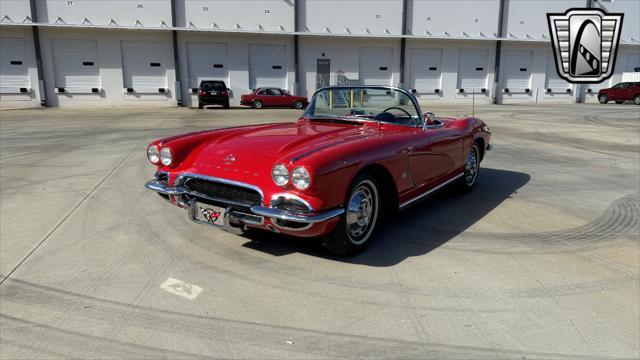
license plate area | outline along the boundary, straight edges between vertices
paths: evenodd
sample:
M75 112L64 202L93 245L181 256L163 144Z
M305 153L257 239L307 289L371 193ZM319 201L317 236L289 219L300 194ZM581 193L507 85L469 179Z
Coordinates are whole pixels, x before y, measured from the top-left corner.
M188 211L190 220L199 223L214 226L220 228L225 228L225 216L227 216L227 210L226 208L208 204L195 201L191 201L189 207Z

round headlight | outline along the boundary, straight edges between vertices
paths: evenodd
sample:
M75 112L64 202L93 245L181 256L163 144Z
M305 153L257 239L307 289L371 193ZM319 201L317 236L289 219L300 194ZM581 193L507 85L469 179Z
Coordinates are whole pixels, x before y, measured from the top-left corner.
M171 165L172 161L172 154L170 148L166 147L163 147L160 151L160 158L163 165L167 166Z
M304 167L300 166L294 169L292 173L292 180L294 187L300 190L304 190L308 188L310 184L310 180L311 180L309 172Z
M273 167L272 172L272 177L275 183L279 186L285 186L289 181L289 173L285 165L281 164L278 164Z
M156 164L160 161L160 153L157 146L153 145L152 145L147 148L147 155L148 159L151 163Z

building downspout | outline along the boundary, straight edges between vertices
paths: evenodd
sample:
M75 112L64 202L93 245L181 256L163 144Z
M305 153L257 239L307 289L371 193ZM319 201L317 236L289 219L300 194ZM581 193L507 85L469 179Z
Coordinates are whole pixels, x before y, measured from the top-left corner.
M397 87L404 88L405 76L405 66L406 38L402 36L400 46L400 64L399 83ZM406 36L407 32L407 6L408 0L403 0L402 9L402 27L401 34Z
M300 95L300 80L301 78L299 66L299 35L295 34L294 37L294 79L295 77L293 93L296 95ZM299 22L299 1L294 1L294 32L298 32Z
M180 66L177 35L177 30L172 30L172 39L174 59L175 83L175 95L177 103L177 106L182 106L181 95L182 97L182 88L180 80L179 80L181 75L180 70ZM176 7L175 0L171 0L171 7L172 27L177 27L176 20Z
M39 29L37 25L38 21L37 17L36 4L36 0L30 0L31 19L33 24L32 29L36 62L37 71L39 87L40 102L41 106L47 106L46 89L46 82L44 78L42 57L41 52L39 34Z
M496 104L498 103L500 77L501 58L502 46L502 40L497 40L496 45L495 57L494 76L493 97L493 103ZM504 22L505 0L500 0L499 4L499 8L498 27L497 32L498 38L504 38L504 33L503 24Z

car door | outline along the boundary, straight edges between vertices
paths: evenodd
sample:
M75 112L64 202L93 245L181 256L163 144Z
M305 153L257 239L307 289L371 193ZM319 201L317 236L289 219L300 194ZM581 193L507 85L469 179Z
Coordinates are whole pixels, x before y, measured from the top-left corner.
M292 106L293 102L293 96L287 91L283 89L279 89L279 90L281 93L282 94L280 104L281 102L281 106L288 107Z
M639 85L637 84L639 83L628 83L627 89L625 91L625 95L624 100L633 100L634 96L637 94Z
M419 130L412 146L408 149L409 155L409 165L412 176L416 185L420 187L425 186L429 188L436 186L441 182L449 177L456 171L461 168L463 161L463 132L457 128L451 128L442 124L438 125L429 126Z
M610 92L609 93L609 99L612 100L620 100L624 99L628 85L627 83L619 83L612 87Z
M276 94L273 89L269 88L270 89L265 89L265 93L263 103L268 106L277 106L278 100Z
M269 96L268 95L268 90L266 89L259 89L255 94L255 100L260 100L263 104L264 105L268 105Z
M273 106L277 106L281 107L283 106L287 106L286 103L287 99L284 93L279 89L271 89L273 98Z

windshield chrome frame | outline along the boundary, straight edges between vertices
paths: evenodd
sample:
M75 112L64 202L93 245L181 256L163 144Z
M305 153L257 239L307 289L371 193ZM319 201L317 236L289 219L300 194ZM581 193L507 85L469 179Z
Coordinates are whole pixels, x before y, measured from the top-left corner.
M388 86L380 86L374 85L370 86L362 85L349 86L344 85L340 86L329 86L321 88L315 91L312 98L307 108L303 114L302 118L311 118L311 116L317 116L308 114L308 111L313 108L315 111L315 104L318 93L327 90L361 89L384 90L398 91L406 95L412 102L418 114L419 124L413 125L407 125L370 119L364 119L356 117L350 118L334 116L325 116L327 118L351 120L361 122L372 122L390 124L401 126L420 128L424 127L426 123L420 106L415 96L406 90L398 87ZM318 115L321 119L323 116Z

